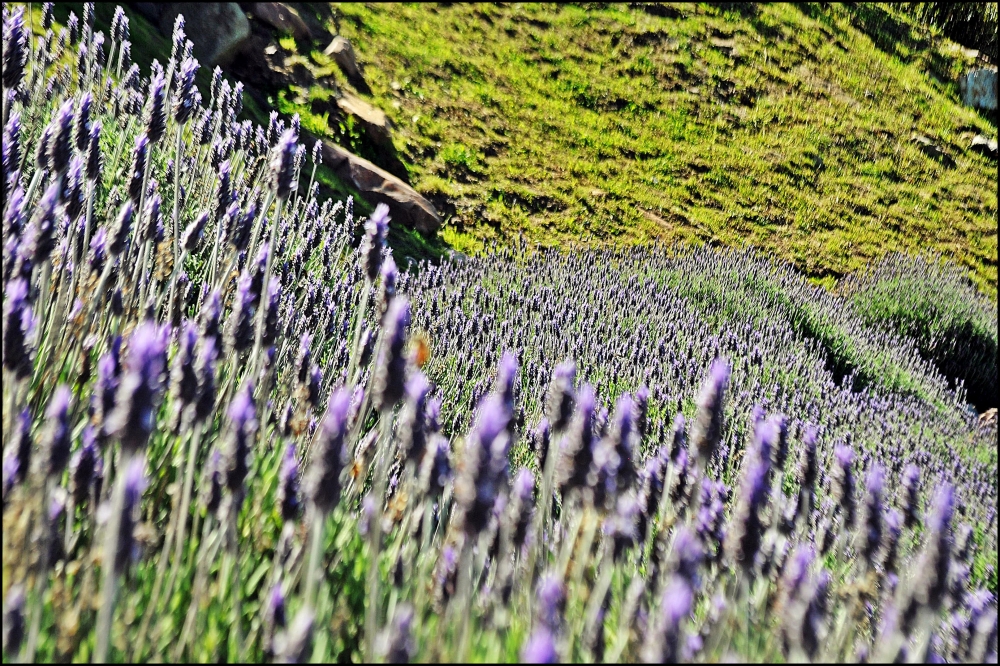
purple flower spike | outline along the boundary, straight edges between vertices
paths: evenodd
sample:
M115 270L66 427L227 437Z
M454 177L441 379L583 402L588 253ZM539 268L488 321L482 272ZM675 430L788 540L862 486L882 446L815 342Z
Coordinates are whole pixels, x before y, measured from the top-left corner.
M571 361L567 360L560 364L554 371L548 390L546 406L546 415L553 431L560 434L568 425L572 416L574 404L574 387L576 371L576 365Z
M166 346L166 330L148 322L137 327L130 338L125 372L118 390L115 410L108 416L108 433L119 438L125 451L134 452L144 447L155 426L157 408L165 386Z
M854 455L850 447L842 445L836 447L834 451L834 465L831 475L831 493L835 501L839 504L843 514L844 526L848 529L853 528L856 516L855 489L855 480L852 468L854 460Z
M386 324L381 354L374 372L374 388L375 406L380 410L391 409L403 396L405 388L405 372L406 360L404 350L406 339L406 331L410 321L410 309L408 300L404 297L395 298L386 317Z
M4 306L3 339L3 366L21 380L31 375L32 361L28 337L33 325L33 314L28 299L28 282L21 278L17 278L8 283Z
M167 116L165 94L165 79L162 73L154 70L150 81L148 93L148 101L146 113L146 134L151 144L156 144L162 139L166 131Z
M3 34L2 80L4 89L19 89L23 80L27 51L27 38L24 28L24 7L19 7L4 21Z
M546 572L540 579L536 588L536 598L538 606L538 620L541 624L552 631L558 631L566 601L564 584L558 575L552 572Z
M400 414L397 430L400 452L404 459L411 461L416 465L422 459L425 451L427 430L425 421L427 397L431 389L431 384L422 372L417 371L407 380L405 390L406 398Z
M133 531L139 517L139 507L142 494L146 487L145 466L145 460L140 456L132 459L124 471L124 481L125 487L121 518L114 561L115 572L119 575L124 573L133 556L134 542Z
M69 166L72 153L74 118L74 103L72 99L68 99L62 105L56 114L53 124L52 138L49 147L49 158L48 167L53 173L61 175L65 174Z
M48 452L47 475L52 476L58 476L64 471L70 459L71 435L71 428L69 422L69 412L72 394L69 388L64 385L60 385L54 391L46 411L47 429L43 443L46 447Z
M543 626L534 630L522 650L521 655L521 663L530 664L551 664L558 663L559 659L553 634L549 629Z
M327 514L333 510L339 500L341 491L340 476L346 459L345 438L349 425L348 416L351 400L351 393L345 388L341 387L333 392L328 402L327 410L320 426L307 488L308 497L320 512Z
M228 442L224 452L225 476L225 485L239 504L244 494L246 477L249 472L249 459L252 449L253 438L258 426L253 398L253 382L248 382L238 393L230 404L227 414L229 421L229 433Z
M173 110L175 121L181 125L185 124L191 117L196 107L196 100L197 88L195 84L195 76L200 66L197 60L187 57L181 64L180 70L176 77L176 86L173 104Z
M389 210L385 204L379 204L364 226L365 233L361 245L362 268L369 282L374 283L380 272L382 260L382 255L388 230Z
M270 163L270 172L271 186L278 198L284 200L289 196L294 187L294 171L293 164L298 138L297 134L292 128L283 132L273 153Z
M301 513L301 503L299 499L299 473L297 457L294 442L289 442L285 451L279 476L278 495L278 503L281 508L282 519L287 522L295 521Z
M682 648L685 644L682 638L681 623L691 610L693 595L690 586L681 577L674 576L667 585L661 601L661 616L655 630L649 633L644 651L645 661L655 663L676 663L680 661Z
M591 384L584 384L579 391L576 402L576 411L561 452L562 456L559 462L558 473L559 487L566 491L585 487L593 458L593 428L596 406L596 394Z
M723 428L723 398L730 376L729 363L718 357L712 364L706 381L698 400L698 408L692 434L692 444L697 454L699 462L703 470L721 441Z

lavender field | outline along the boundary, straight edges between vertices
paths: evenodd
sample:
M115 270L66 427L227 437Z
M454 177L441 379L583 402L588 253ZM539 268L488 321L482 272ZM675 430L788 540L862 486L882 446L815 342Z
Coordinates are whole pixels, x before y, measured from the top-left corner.
M215 70L209 90L201 91L182 17L174 28L172 58L146 73L130 62L129 21L119 12L109 35L93 31L93 7L45 40L29 39L22 7L3 7L3 661L496 662L997 661L997 422L977 413L996 406L996 305L941 258L890 256L831 293L753 249L668 246L565 252L520 244L479 257L399 268L386 244L388 208L359 220L350 201L320 200L314 171L323 151L301 139L298 116L261 126L239 120L243 91Z

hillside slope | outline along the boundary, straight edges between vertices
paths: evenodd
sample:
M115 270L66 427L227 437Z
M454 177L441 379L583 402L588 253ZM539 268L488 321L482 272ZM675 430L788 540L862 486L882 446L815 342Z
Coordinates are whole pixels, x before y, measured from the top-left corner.
M827 287L838 277L893 249L911 253L932 248L966 267L979 288L995 299L997 283L997 163L966 150L975 133L996 137L996 121L960 105L955 79L972 64L956 45L932 38L880 7L750 6L730 11L707 5L386 5L299 5L300 9L351 40L366 68L371 95L361 95L386 112L394 125L394 145L417 190L432 198L450 218L441 235L454 248L470 253L521 234L545 245L683 239L727 245L751 243L790 261ZM284 39L281 45L314 65L328 64L318 40L310 45ZM915 134L927 137L954 159L954 166L929 158L911 138ZM326 71L342 87L351 87L335 67Z

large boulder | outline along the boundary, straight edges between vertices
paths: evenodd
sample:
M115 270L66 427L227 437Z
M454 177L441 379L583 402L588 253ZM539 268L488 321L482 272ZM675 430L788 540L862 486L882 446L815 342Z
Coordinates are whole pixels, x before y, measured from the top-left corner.
M161 33L168 35L172 34L173 24L178 14L183 14L185 18L185 31L188 39L192 40L195 55L204 66L225 65L232 61L250 36L250 26L246 16L237 3L205 2L207 3L168 3L159 6L159 16L158 27Z
M393 149L390 124L386 114L381 110L371 105L362 99L350 93L345 91L343 95L337 99L337 104L342 113L354 116L370 141L381 148Z
M295 39L302 40L312 39L311 30L295 9L283 3L277 2L257 2L252 5L250 12L254 18L268 24L280 32L291 34Z
M996 69L980 69L969 72L959 79L959 84L963 103L974 108L990 111L995 111L997 107L998 91L998 73Z
M362 89L366 89L367 85L364 79L363 72L357 61L352 45L347 39L341 36L337 36L331 42L324 51L325 55L332 57L345 75L352 84Z
M371 204L385 203L389 207L392 219L427 234L435 233L441 224L441 219L431 203L403 181L367 160L356 155L335 144L324 140L322 144L323 150L323 163L331 168L339 178L354 187Z
M997 161L998 155L998 144L997 140L991 140L982 135L976 135L972 140L969 150L991 158Z

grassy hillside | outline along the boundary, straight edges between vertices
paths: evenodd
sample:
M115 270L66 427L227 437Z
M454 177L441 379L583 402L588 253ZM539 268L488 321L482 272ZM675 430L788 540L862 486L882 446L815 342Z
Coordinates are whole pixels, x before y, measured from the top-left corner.
M997 287L997 168L994 162L965 150L975 133L996 137L996 122L960 105L955 79L971 65L956 45L933 37L877 6L753 6L730 10L708 5L443 5L313 5L301 8L351 40L367 68L371 102L386 111L395 126L394 144L416 188L433 199L450 218L441 235L454 248L470 253L520 235L544 244L633 243L662 237L736 246L749 242L783 257L826 285L887 252L934 249L963 265L977 285L993 298ZM281 45L317 68L331 64L321 53L325 43L298 44L286 38ZM952 167L926 156L910 139L914 133L929 137L955 160ZM349 87L335 66L322 72Z

